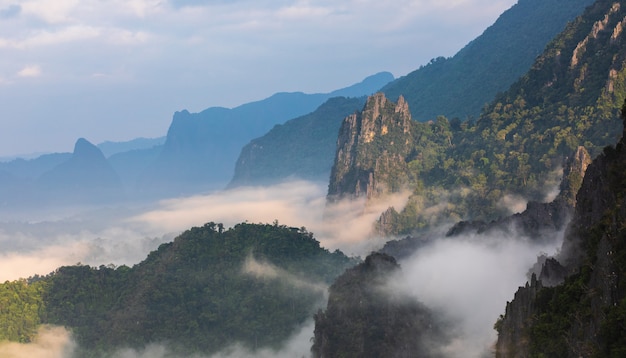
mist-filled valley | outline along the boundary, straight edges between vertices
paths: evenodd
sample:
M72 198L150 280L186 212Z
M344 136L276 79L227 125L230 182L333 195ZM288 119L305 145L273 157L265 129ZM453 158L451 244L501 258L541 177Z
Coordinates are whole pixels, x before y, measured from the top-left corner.
M184 230L214 220L227 228L243 222L256 223L272 223L305 226L324 247L331 251L338 249L351 256L364 258L371 252L382 248L387 239L370 235L375 216L390 205L401 205L404 197L366 209L371 213L363 212L363 202L342 202L326 209L324 186L318 183L298 181L269 187L249 187L217 192L212 194L157 202L156 208L122 211L114 207L29 223L3 223L2 228L2 280L12 280L50 273L62 266L86 265L115 267L136 265L160 245L171 241ZM459 356L471 352L473 357L489 352L495 339L493 324L516 288L526 282L528 271L540 254L555 254L561 244L561 233L554 233L552 239L538 243L514 231L491 234L487 236L473 235L451 238L444 237L447 226L433 230L438 235L410 256L400 260L402 272L390 278L385 290L398 293L425 304L455 324L449 328L455 337L443 351L450 356ZM43 328L31 344L6 343L0 350L16 356L71 357L77 346L70 333L60 328ZM211 357L268 356L300 356L308 354L313 333L312 317L278 348L251 349L236 344ZM119 349L112 357L169 357L173 353L165 342L152 342L143 349ZM263 280L263 275L279 275L280 271L268 268L255 279ZM248 270L258 269L260 264L247 262ZM324 308L324 302L318 302L318 308ZM323 292L329 286L321 286Z
M626 179L626 129L626 2L603 0L520 0L452 57L436 57L399 79L384 71L324 93L282 92L231 108L210 107L198 112L176 110L163 137L94 143L77 137L72 152L39 154L0 161L0 356L45 358L396 357L620 357L626 354ZM0 8L0 19L20 17L22 7ZM183 2L174 11L200 10L205 5Z

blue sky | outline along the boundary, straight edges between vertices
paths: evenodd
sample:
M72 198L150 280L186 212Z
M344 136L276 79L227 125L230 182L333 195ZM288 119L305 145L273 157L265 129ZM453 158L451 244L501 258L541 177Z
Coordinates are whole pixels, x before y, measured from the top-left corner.
M0 0L0 156L38 152L71 151L76 138L84 137L96 144L105 140L127 140L137 137L156 137L165 135L174 111L185 109L196 112L211 106L230 107L266 97L280 91L326 92L349 85L377 72L390 70L396 77L404 75L438 56L451 56L496 20L499 15L517 0L400 0L394 1L368 0L272 0Z

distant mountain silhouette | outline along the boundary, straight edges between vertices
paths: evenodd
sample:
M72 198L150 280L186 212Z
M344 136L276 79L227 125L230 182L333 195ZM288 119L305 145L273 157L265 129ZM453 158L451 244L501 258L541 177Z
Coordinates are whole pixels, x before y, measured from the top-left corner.
M141 137L126 141L115 142L111 141L106 141L101 143L96 146L101 150L105 157L109 158L116 154L132 151L141 150L151 149L156 146L161 146L165 141L166 137L150 138L145 138Z
M80 138L76 142L72 156L66 161L44 173L36 180L35 189L43 203L93 203L110 202L122 199L124 192L120 179L99 149L84 138Z
M243 146L251 140L264 134L277 124L281 124L288 120L311 112L331 97L344 96L363 96L373 93L394 78L389 72L380 72L355 85L325 94L278 93L264 100L245 104L232 109L217 107L209 108L199 113L191 113L185 110L175 113L163 149L156 160L140 177L136 188L143 196L156 197L190 194L213 189L223 188L232 177L236 160Z

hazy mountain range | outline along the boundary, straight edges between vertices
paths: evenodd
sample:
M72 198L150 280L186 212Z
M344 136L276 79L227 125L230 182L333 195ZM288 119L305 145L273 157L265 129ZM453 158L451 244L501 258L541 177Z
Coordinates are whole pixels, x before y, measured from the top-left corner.
M552 37L591 1L541 1L525 0L509 9L486 31L451 58L440 58L395 81L391 74L383 72L369 77L359 84L324 94L278 93L264 100L245 104L232 109L213 107L198 113L190 113L185 110L176 113L165 138L135 140L123 143L102 143L98 145L115 171L124 188L124 199L155 199L187 195L224 188L230 181L231 185L253 185L273 183L290 178L326 180L332 165L335 137L344 116L360 108L361 104L353 101L350 109L336 100L315 110L331 97L359 98L381 90L393 98L403 93L416 120L429 120L440 114L463 119L476 114L499 91L503 90L526 70ZM33 159L17 163L3 163L0 168L3 187L7 188L2 201L8 204L32 196L30 186L21 184L35 181L47 168L48 160ZM104 195L93 192L96 187L81 190L82 194L75 197L75 201L89 203ZM273 127L289 121L284 127Z
M598 0L588 7L572 1L572 13L564 16L563 1L522 0L483 35L493 41L475 41L457 55L472 53L472 45L494 43L514 29L529 36L546 27L547 11L563 21L560 29L543 41L542 50L519 76L512 78L504 90L497 90L474 121L440 115L427 121L414 120L415 93L409 88L395 97L382 91L366 96L326 97L299 115L291 106L273 107L284 99L302 104L312 99L301 94L281 94L231 110L216 107L197 114L177 111L164 143L139 141L107 158L99 148L80 138L73 152L2 163L0 172L8 198L24 189L32 202L80 202L163 197L202 192L235 174L232 186L300 178L323 180L317 171L330 173L325 200L307 197L303 221L319 214L309 208L321 207L322 233L365 230L345 246L365 252L382 248L362 259L324 249L305 227L242 223L229 227L213 221L193 227L151 251L142 262L130 266L64 266L47 275L3 283L0 296L0 338L38 346L37 338L53 336L63 343L55 349L65 356L171 357L207 354L222 356L407 357L528 357L621 357L626 351L626 245L624 121L626 117L626 1ZM214 208L207 195L173 201L129 220L133 223L180 221L197 211L202 219L221 211L236 211L227 200ZM217 195L245 196L244 203L253 207L251 196L266 196L260 188L236 188ZM455 67L456 58L437 60L399 81L407 81L421 71ZM252 109L264 110L283 124L254 123ZM383 73L362 82L367 91L391 77ZM293 192L286 183L277 188L290 200L304 183L298 181ZM249 139L223 139L230 130L248 133ZM271 195L257 210L271 212L276 208ZM245 145L237 162L219 162ZM499 73L496 60L481 70ZM480 53L494 60L499 55L495 50ZM531 23L522 26L515 12ZM314 160L317 152L332 159ZM351 216L368 219L356 225ZM63 196L45 198L47 192Z

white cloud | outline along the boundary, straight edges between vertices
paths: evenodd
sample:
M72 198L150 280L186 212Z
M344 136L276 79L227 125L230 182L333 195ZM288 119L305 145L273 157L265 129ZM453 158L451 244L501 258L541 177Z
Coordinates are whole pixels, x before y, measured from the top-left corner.
M330 7L311 5L309 1L302 1L290 5L286 7L280 8L276 13L277 17L292 20L307 20L309 21L317 17L322 17L331 15L334 11Z
M20 70L17 74L18 77L39 77L42 73L41 67L37 65L29 65L31 66L27 66Z
M324 247L332 250L339 249L350 255L365 255L384 244L384 240L371 236L374 221L390 206L400 209L404 206L408 197L408 193L400 193L366 206L363 200L343 201L327 207L325 198L327 185L303 181L295 181L269 187L248 187L222 191L211 194L163 201L157 208L130 218L130 222L149 227L154 231L172 232L179 231L211 221L224 223L228 227L241 222L262 223L270 223L276 220L287 226L306 227Z
M80 0L28 0L21 3L22 12L27 15L32 15L52 24L64 23L72 21L72 14L78 6L80 6Z
M49 30L38 31L31 33L26 38L14 39L0 39L0 48L27 49L31 49L44 46L49 46L60 45L65 43L81 41L98 37L102 33L101 29L89 26L70 26L57 31L47 31Z
M476 357L485 356L497 339L493 326L500 314L504 313L506 302L511 300L518 287L524 285L527 280L526 274L541 253L556 254L562 240L562 232L553 241L541 244L510 234L495 233L489 236L474 236L454 238L440 238L428 246L420 249L411 257L400 262L403 269L389 287L408 294L437 312L443 313L446 320L453 326L450 330L458 336L443 350L447 357Z
M76 345L71 338L71 334L65 329L61 327L56 327L43 326L39 330L37 335L32 343L0 342L0 356L4 358L67 358L71 357Z
M322 0L241 1L203 0L24 0L16 7L9 1L0 4L0 11L7 19L0 22L0 74L13 74L25 63L45 64L46 80L64 94L47 106L44 117L35 109L25 112L20 104L26 102L45 103L50 96L40 87L35 91L22 81L11 83L11 91L2 105L7 116L19 116L24 119L10 132L6 129L0 137L0 155L31 151L44 142L55 142L57 147L39 148L35 150L57 150L66 143L66 122L78 123L100 140L119 140L142 136L164 136L173 112L185 108L196 112L213 105L232 106L263 98L280 91L320 92L333 90L359 81L383 69L402 76L437 56L450 56L488 26L513 0L490 2L481 0L446 2L426 0L405 0L394 3L352 0L341 2ZM31 123L56 116L58 131L53 130L43 138L29 128ZM111 103L125 104L119 116L112 112ZM101 79L93 77L93 73L109 73L105 89ZM101 130L101 122L110 122L107 131ZM99 91L107 91L107 97L93 95ZM129 77L136 86L128 86Z

